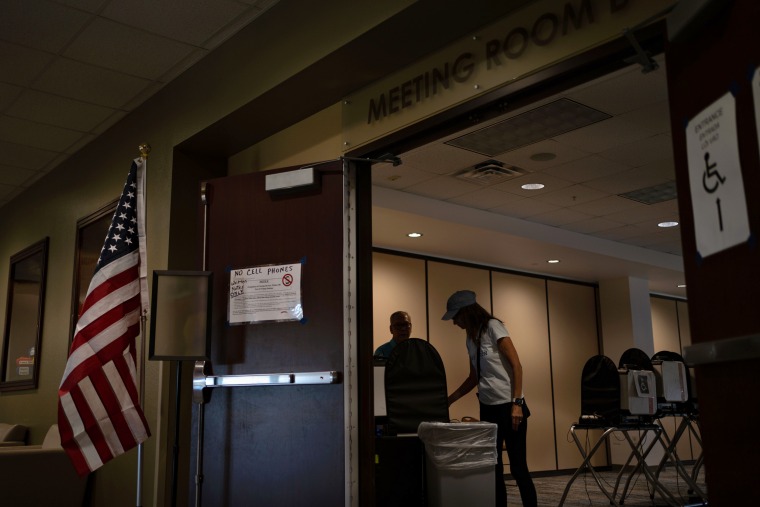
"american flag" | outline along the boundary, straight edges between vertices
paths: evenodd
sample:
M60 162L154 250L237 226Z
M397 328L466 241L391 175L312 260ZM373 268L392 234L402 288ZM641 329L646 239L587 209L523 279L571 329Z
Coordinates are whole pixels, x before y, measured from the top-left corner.
M144 255L143 176L145 159L135 159L132 164L124 189L115 212L81 310L69 356L59 389L58 422L62 445L70 457L78 473L83 476L145 441L151 434L139 403L136 381L136 337L140 334L142 310L147 310L147 287L141 288L141 249Z

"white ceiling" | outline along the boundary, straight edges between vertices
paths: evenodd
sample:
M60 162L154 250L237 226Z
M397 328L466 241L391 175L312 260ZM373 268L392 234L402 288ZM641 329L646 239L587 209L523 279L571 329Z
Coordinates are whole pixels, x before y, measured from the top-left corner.
M685 290L676 287L683 279L679 228L658 229L658 221L679 219L676 199L649 206L622 198L618 194L674 180L664 63L660 58L661 69L644 75L637 65L564 93L564 97L611 115L608 119L504 153L488 156L444 144L464 132L400 155L403 165L378 164L372 168L375 187L374 245L587 281L626 276L648 278L651 291L685 297ZM0 150L5 154L0 164L0 206L10 202L45 174L101 134L169 82L279 1L275 0L57 0L0 0ZM454 172L490 159L521 168L525 175L499 183L482 185L451 177ZM544 190L529 192L519 188L522 183L544 182ZM530 156L548 151L557 155L552 161L536 162ZM512 111L492 124L561 97L553 97L520 111ZM404 235L413 228L425 234L414 242ZM548 258L560 258L560 264L546 265Z
M278 0L0 0L0 150L4 155L0 165L0 206L7 203L49 171L104 132L168 83L275 4Z
M646 205L618 194L675 183L664 58L658 57L659 69L645 74L637 64L537 103L400 155L401 165L386 163L373 165L374 203L376 208L372 233L376 246L591 282L609 278L632 277L648 279L651 292L685 297L682 256L679 227L661 228L659 222L679 221L677 198ZM476 131L481 141L490 141L490 128L511 118L531 116L535 109L565 98L610 115L607 119L496 155L476 153L446 143ZM524 174L491 184L474 183L455 177L460 171L488 160L502 162L505 167L517 167ZM549 152L556 156L550 161L536 161L530 157ZM524 183L543 183L542 190L522 190ZM422 238L408 239L406 232L423 232ZM559 264L547 264L549 259L560 259Z

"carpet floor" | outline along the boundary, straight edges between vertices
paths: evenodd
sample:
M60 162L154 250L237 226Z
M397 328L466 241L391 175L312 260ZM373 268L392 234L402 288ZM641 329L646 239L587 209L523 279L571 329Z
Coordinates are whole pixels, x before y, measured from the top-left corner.
M684 479L676 472L674 467L668 466L661 473L658 479L674 498L668 500L653 487L641 471L634 475L626 496L621 503L620 496L628 475L624 475L615 500L619 504L630 507L679 505L681 506L704 505L697 495L690 494L690 488ZM596 506L610 505L609 499L605 496L590 472L586 471L578 475L573 482L563 505L567 507ZM541 477L534 477L534 483L538 491L538 507L558 507L572 474ZM523 506L515 481L507 478L508 506ZM605 488L612 494L617 476L617 471L600 471L600 475ZM706 495L703 469L698 475L696 482L699 489ZM691 473L691 466L686 466L687 471Z

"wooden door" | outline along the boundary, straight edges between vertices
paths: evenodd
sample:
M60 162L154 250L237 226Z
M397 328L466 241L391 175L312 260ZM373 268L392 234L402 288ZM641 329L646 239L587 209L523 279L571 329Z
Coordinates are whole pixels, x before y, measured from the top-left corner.
M338 371L338 383L307 385L274 385L208 388L203 391L210 396L203 413L201 506L246 506L287 507L302 505L333 507L347 504L351 454L346 391L350 375L343 366L347 363L349 284L346 274L345 251L349 208L345 203L349 178L342 161L313 165L316 184L280 193L265 190L267 175L291 172L294 168L228 177L206 181L206 269L214 272L211 358L209 376ZM231 273L237 269L300 264L300 287L303 316L299 320L230 324L228 313ZM193 404L193 436L198 431L199 405ZM197 459L191 459L191 488L195 487ZM194 437L193 457L197 454L197 441Z

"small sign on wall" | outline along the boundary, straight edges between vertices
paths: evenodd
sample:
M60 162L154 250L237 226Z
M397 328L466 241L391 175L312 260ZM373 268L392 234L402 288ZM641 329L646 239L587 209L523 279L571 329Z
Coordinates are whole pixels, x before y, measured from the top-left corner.
M230 273L230 284L228 308L228 324L241 324L271 321L299 321L303 319L303 311L301 297L301 263L294 264L266 265L234 269Z
M690 189L692 201L697 252L703 258L747 241L750 235L747 207L741 169L737 136L736 115L736 101L731 93L727 93L693 117L686 127L686 138Z

